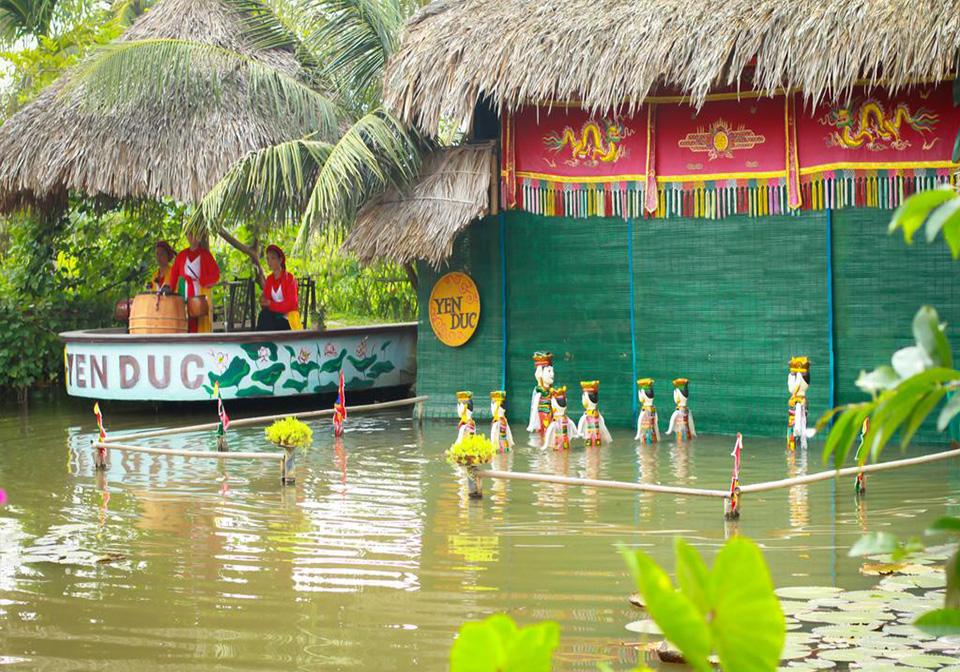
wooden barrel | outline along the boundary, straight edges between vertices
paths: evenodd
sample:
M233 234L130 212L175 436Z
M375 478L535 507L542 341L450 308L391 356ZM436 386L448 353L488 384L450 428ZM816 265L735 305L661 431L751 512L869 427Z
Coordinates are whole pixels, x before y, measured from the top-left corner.
M184 301L180 295L171 295L159 296L154 293L140 293L134 298L129 322L129 333L134 334L152 334L187 333L187 320Z

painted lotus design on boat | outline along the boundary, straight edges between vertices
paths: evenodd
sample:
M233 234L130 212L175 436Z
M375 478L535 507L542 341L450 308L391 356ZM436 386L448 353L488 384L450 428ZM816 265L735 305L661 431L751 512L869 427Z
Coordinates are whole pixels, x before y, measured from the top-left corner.
M344 372L345 386L348 390L373 387L381 376L397 370L388 348L394 341L387 340L380 344L371 343L365 335L355 346L338 348L333 342L298 348L269 342L239 344L243 354L231 357L225 352L208 352L214 364L203 387L212 396L214 383L218 383L221 390L234 392L231 396L240 398L333 391L337 389L340 370Z

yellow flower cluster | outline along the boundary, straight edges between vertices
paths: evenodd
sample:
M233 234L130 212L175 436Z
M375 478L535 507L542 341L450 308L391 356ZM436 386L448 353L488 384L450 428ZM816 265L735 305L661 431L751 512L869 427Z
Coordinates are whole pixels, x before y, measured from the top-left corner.
M269 441L275 444L290 448L307 447L311 446L313 441L312 431L307 425L293 417L287 417L274 423L265 430L265 434Z
M495 452L494 446L487 437L479 434L466 435L459 443L454 443L446 452L446 456L449 462L465 466L485 464L491 461Z

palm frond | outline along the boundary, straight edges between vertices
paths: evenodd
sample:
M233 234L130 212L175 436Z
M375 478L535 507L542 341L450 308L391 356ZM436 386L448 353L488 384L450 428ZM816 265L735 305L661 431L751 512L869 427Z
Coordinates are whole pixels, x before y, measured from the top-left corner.
M59 0L0 0L0 41L12 43L21 38L28 36L40 37L48 33Z
M316 176L333 148L331 144L308 137L281 143L248 154L233 166L223 178L203 197L190 226L200 225L212 232L222 229L225 222L240 219L281 223L299 221L309 199Z
M241 24L244 30L244 36L255 50L286 49L294 53L298 60L305 69L311 70L320 69L320 63L296 33L292 26L287 25L273 9L262 0L225 0L242 18Z
M155 0L115 0L110 9L110 13L116 21L125 26L129 26L138 18L145 13Z
M199 108L216 104L222 96L234 96L244 89L250 108L267 110L272 114L285 119L291 119L302 129L319 132L322 137L333 137L337 128L337 109L334 103L293 76L243 54L220 47L188 41L169 39L114 42L101 48L77 72L67 89L72 89L82 83L85 100L95 106L117 107L150 103L160 107L189 105Z
M415 176L419 167L419 154L415 139L399 121L379 108L358 120L333 146L316 178L301 224L299 239L301 245L305 243L311 233L323 225L331 226L346 225L353 221L359 208L375 194L389 187L401 188Z
M318 15L324 19L317 22L317 28L308 39L313 48L328 55L326 70L331 80L343 82L356 90L379 89L383 68L388 57L396 49L398 36L411 5L417 4L406 0L313 0L313 6Z

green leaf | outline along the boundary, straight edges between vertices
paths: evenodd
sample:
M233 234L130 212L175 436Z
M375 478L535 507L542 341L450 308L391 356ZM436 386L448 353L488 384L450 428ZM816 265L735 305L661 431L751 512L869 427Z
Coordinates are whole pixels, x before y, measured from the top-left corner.
M925 230L926 238L928 243L932 243L946 223L960 217L960 198L955 198L937 207L931 214L926 223Z
M852 442L856 428L852 423L859 413L857 408L852 408L841 414L831 430L824 445L823 456L823 462L827 463L830 456L835 453L834 462L838 467L842 464Z
M342 349L339 355L335 358L326 360L320 367L320 371L323 373L327 373L340 371L342 367L343 361L347 353L347 349Z
M305 378L308 377L311 372L320 368L319 364L311 360L304 364L294 358L291 363L291 369L297 372L301 376Z
M213 373L207 373L211 384L218 382L221 388L236 387L240 382L251 370L248 361L236 355L230 362L223 374L217 375Z
M943 233L944 237L947 242L953 257L956 260L960 254L960 219L952 219L943 226Z
M545 622L519 629L508 616L497 614L483 621L465 623L461 628L451 650L449 672L551 672L553 653L559 641L559 626L552 622Z
M394 370L396 368L391 361L377 361L366 373L366 375L371 378L376 378L383 374Z
M960 634L960 609L939 609L922 614L914 623L917 628L924 632L937 637Z
M777 669L786 636L786 624L769 572L761 552L754 542L742 537L734 537L727 541L717 556L710 575L710 594L714 612L710 628L723 669L747 672L764 672Z
M907 423L901 433L901 448L905 449L909 444L914 435L920 426L930 413L948 392L947 388L937 388L926 395L915 407Z
M900 547L899 541L895 535L884 532L875 532L863 536L853 545L848 554L849 557L856 557L891 553Z
M379 349L381 353L390 345L392 341L391 340L387 340L381 345Z
M952 517L941 517L927 527L926 534L930 535L941 534L960 534L960 518Z
M363 372L373 364L377 359L377 355L371 355L362 359L357 359L351 355L347 355L347 359L354 367L358 372Z
M272 342L259 342L257 343L241 344L240 346L251 360L257 361L260 357L260 350L265 348L268 351L267 356L270 361L277 361L278 347L276 343Z
M307 380L301 380L299 381L291 378L285 381L281 387L283 389L292 389L299 393L303 391L307 384Z
M704 617L710 612L711 606L707 593L709 576L708 569L697 551L691 546L678 537L675 541L675 549L677 568L677 582L681 591L688 596Z
M937 429L941 432L945 430L951 421L960 411L960 394L954 392L942 409L937 421Z
M925 388L919 387L911 387L895 392L872 417L869 431L864 440L864 444L870 451L871 459L876 460L880 453L900 426L911 414L926 392Z
M701 672L710 672L712 668L708 660L712 648L709 629L698 609L689 598L675 590L669 578L657 564L642 551L630 552L623 550L622 554L638 586L648 613L662 630L665 636L679 648L690 665Z
M909 378L930 369L934 365L933 361L923 348L919 346L909 346L898 350L894 353L891 359L892 367L900 378Z
M936 310L928 306L923 306L917 312L912 323L913 334L918 345L922 348L937 367L952 367L952 356L949 345L941 328L939 316ZM960 203L960 198L954 202Z
M286 370L286 366L282 363L276 363L267 368L256 371L251 375L251 379L271 387L275 386L277 382Z
M903 202L893 214L889 228L891 233L899 228L903 230L904 238L907 243L911 243L914 234L924 222L934 208L947 201L957 196L952 186L946 185L940 188L917 193Z

